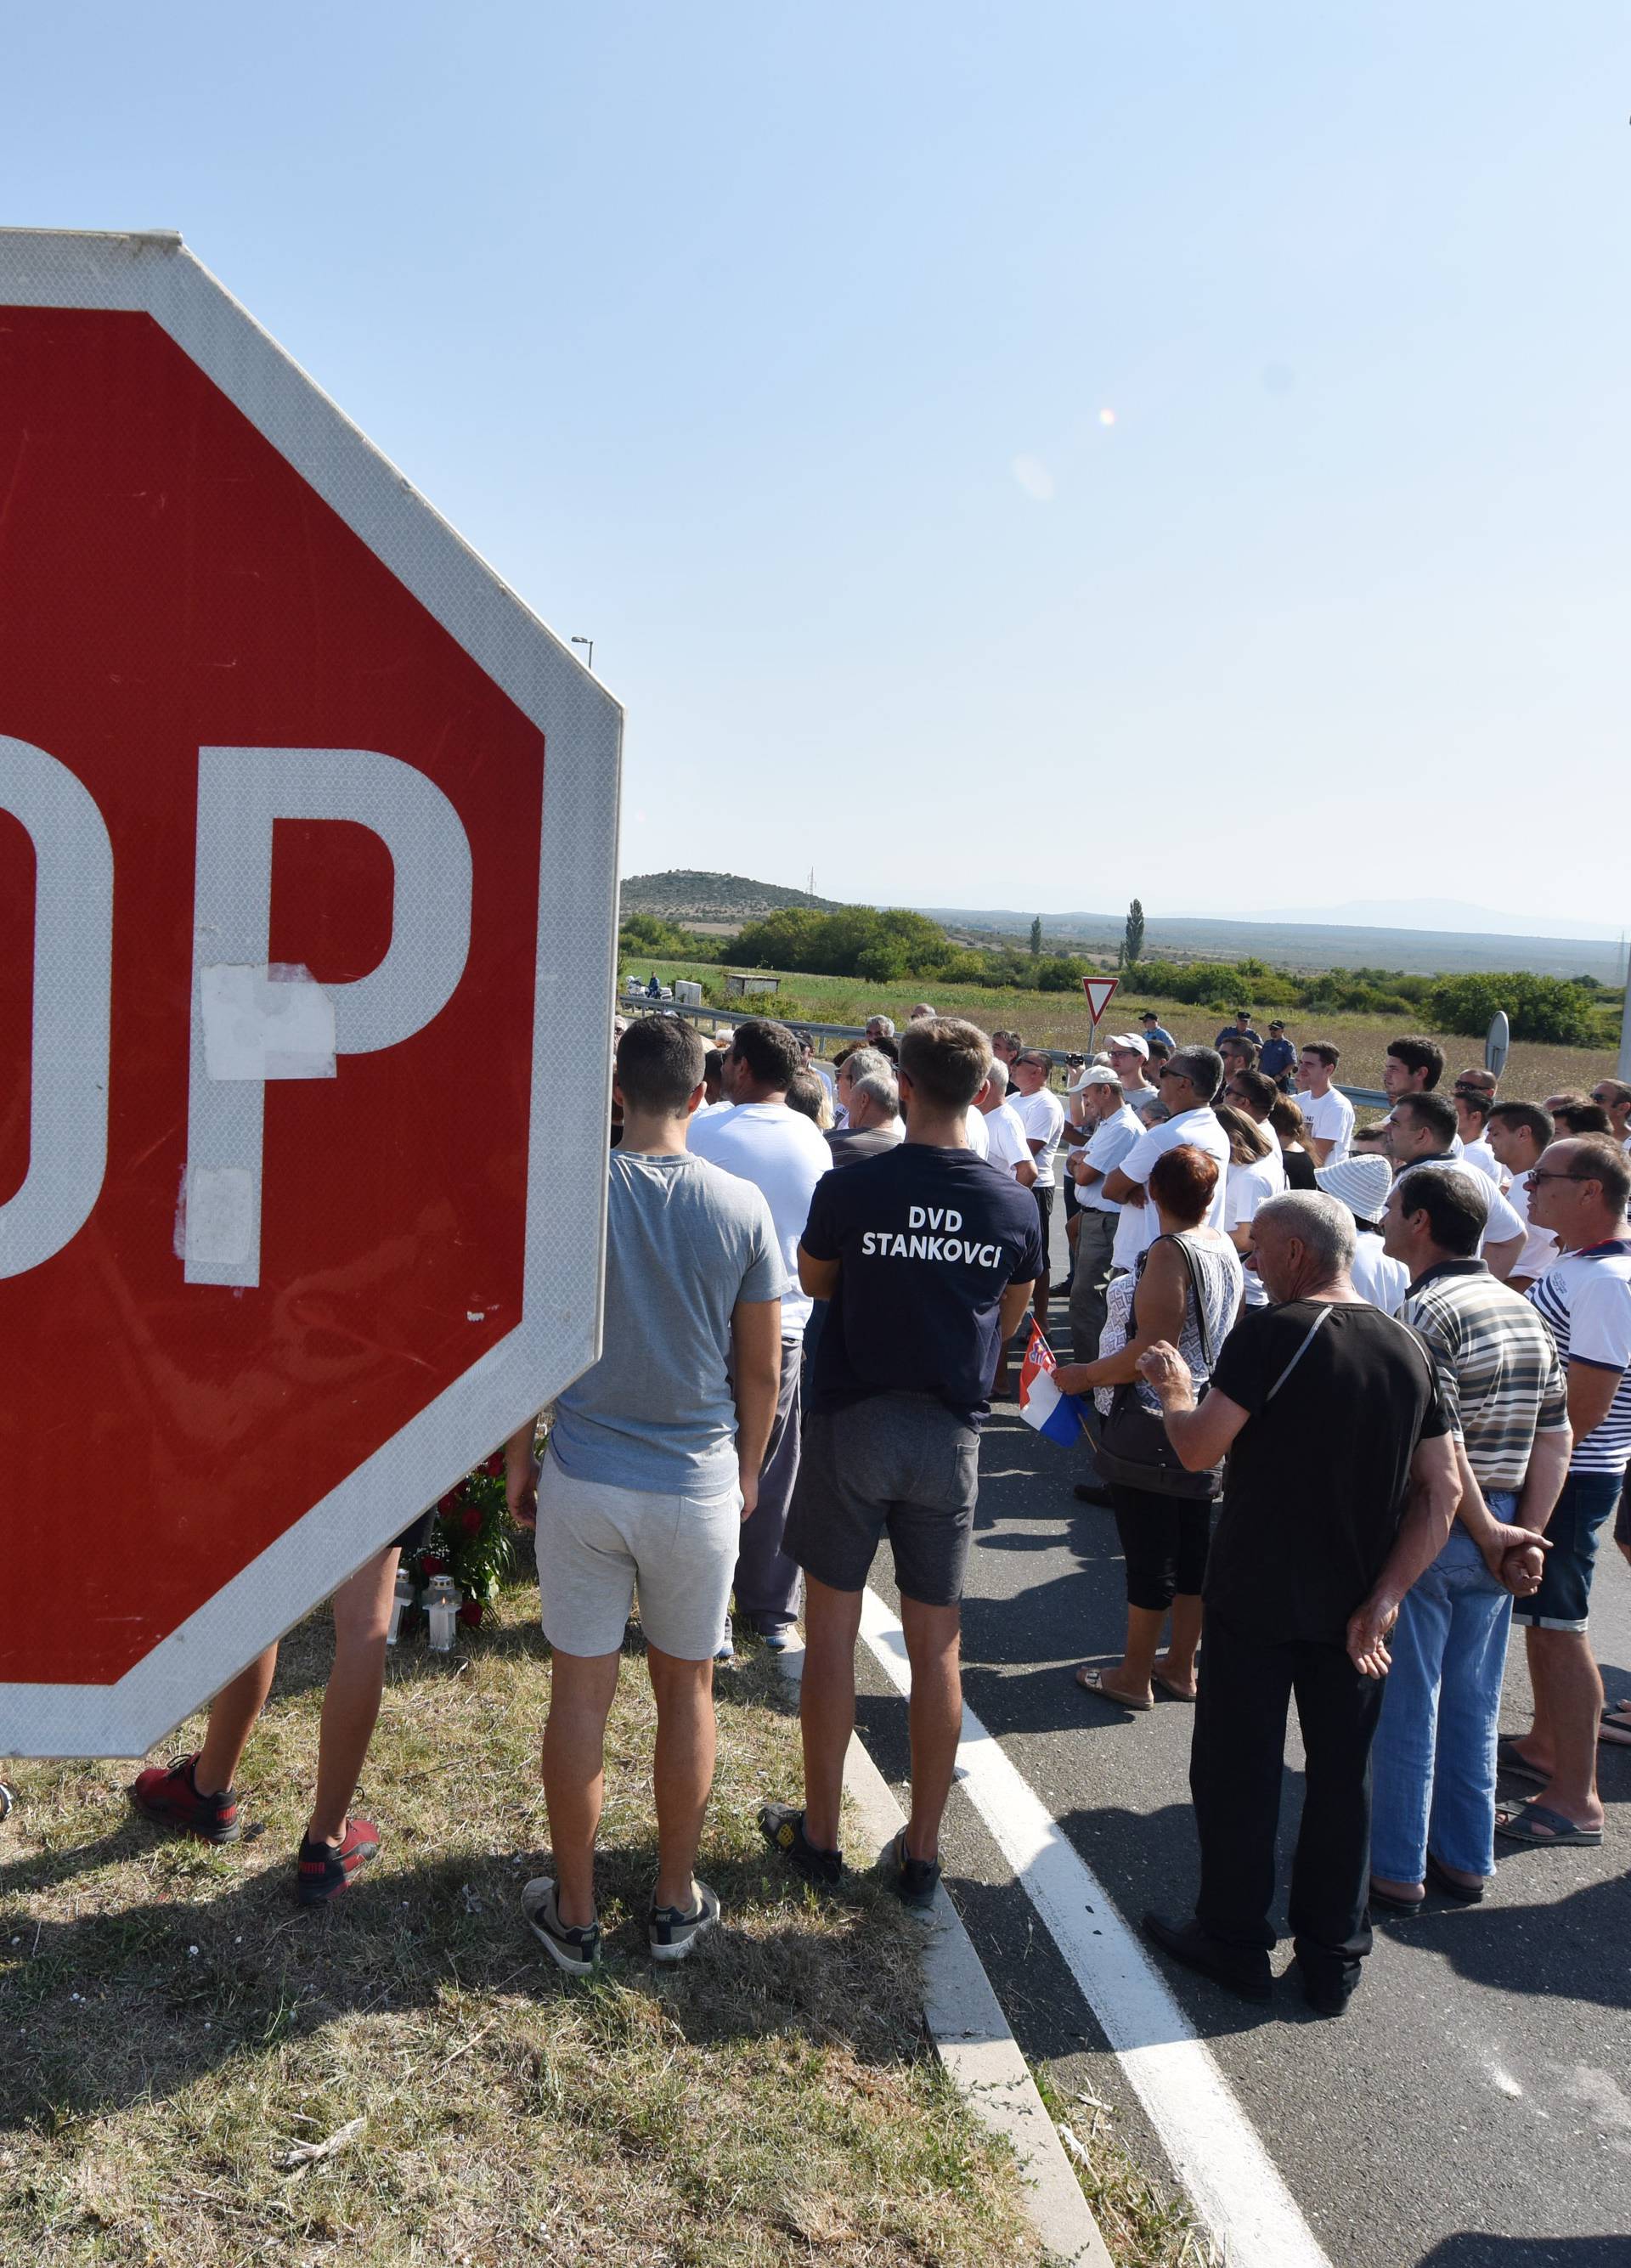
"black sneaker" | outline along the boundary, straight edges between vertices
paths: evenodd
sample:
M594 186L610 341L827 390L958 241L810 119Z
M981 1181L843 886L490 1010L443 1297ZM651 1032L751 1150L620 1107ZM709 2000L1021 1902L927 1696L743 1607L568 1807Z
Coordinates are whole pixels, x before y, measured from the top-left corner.
M1177 1923L1146 1911L1141 1926L1146 1934L1175 1961L1251 2002L1267 2003L1272 1998L1273 1978L1266 1953L1242 1950L1221 1943L1193 1919Z
M808 1840L804 1827L805 1814L803 1808L782 1803L766 1803L757 1815L759 1827L770 1846L787 1859L801 1874L819 1888L836 1888L842 1875L842 1851L820 1849Z
M569 1928L559 1919L557 1885L552 1878L540 1877L529 1881L524 1887L521 1900L522 1912L530 1928L559 1968L572 1975L588 1975L597 1967L601 1957L601 1933L598 1920L586 1927Z
M897 1832L890 1846L890 1886L905 1907L915 1912L926 1913L932 1910L941 1872L938 1860L924 1860L911 1857L906 1847L906 1831L904 1827Z
M648 1915L648 1941L653 1959L661 1963L675 1963L688 1957L699 1938L718 1923L721 1906L716 1892L700 1881L694 1884L698 1896L695 1907L689 1911L675 1907L652 1907Z
M151 1767L142 1771L129 1790L133 1805L152 1822L221 1846L239 1841L242 1833L237 1791L230 1789L204 1795L196 1789L194 1774L197 1754L179 1758L167 1767Z

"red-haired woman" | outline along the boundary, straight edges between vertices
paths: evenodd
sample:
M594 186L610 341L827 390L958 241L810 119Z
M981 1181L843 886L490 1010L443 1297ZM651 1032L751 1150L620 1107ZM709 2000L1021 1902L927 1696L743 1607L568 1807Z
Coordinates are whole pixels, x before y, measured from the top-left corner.
M1178 1345L1199 1387L1239 1312L1244 1282L1240 1259L1228 1235L1205 1225L1220 1171L1214 1159L1192 1144L1179 1144L1158 1158L1148 1176L1149 1200L1157 1208L1160 1233L1141 1256L1138 1272L1115 1279L1108 1289L1108 1315L1096 1361L1059 1366L1056 1383L1067 1393L1094 1390L1101 1412L1107 1416L1118 1386L1133 1384L1140 1404L1159 1418L1160 1404L1136 1373L1139 1357L1159 1339ZM1200 1591L1210 1535L1211 1502L1111 1482L1109 1488L1127 1572L1128 1616L1123 1658L1109 1668L1078 1668L1075 1681L1087 1693L1126 1709L1144 1712L1153 1707L1155 1684L1178 1700L1193 1701L1202 1616ZM1169 1612L1171 1631L1164 1654L1158 1650Z

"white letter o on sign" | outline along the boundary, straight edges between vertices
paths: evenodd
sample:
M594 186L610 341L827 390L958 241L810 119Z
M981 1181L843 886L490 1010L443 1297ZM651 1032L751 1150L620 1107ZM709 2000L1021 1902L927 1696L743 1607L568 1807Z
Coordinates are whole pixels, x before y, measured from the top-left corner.
M106 824L90 792L63 764L28 742L0 734L0 807L14 814L32 837L36 858L30 1149L27 1175L18 1193L0 1209L0 1278L22 1274L55 1256L83 1226L100 1195L106 1170L112 946L113 856Z

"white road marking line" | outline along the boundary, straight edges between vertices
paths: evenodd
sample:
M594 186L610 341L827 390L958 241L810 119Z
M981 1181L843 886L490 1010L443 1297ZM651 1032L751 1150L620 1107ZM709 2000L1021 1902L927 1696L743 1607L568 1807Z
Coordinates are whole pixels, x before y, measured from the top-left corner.
M959 1781L1011 1865L1069 1967L1153 2124L1195 2211L1223 2247L1230 2268L1332 2268L1325 2253L1221 2073L1100 1883L986 1727L965 1708L959 1757ZM863 1595L861 1634L893 1683L904 1694L911 1682L901 1624L870 1588Z

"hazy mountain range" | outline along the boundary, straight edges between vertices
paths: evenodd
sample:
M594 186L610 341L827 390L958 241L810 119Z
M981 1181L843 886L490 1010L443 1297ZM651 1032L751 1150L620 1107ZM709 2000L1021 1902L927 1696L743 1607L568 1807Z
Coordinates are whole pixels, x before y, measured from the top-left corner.
M1513 908L1494 909L1466 902L1440 898L1350 901L1330 906L1281 909L1225 917L1237 920L1258 919L1275 923L1373 926L1396 930L1585 939L1617 943L1622 931L1606 925L1558 917L1530 917Z

